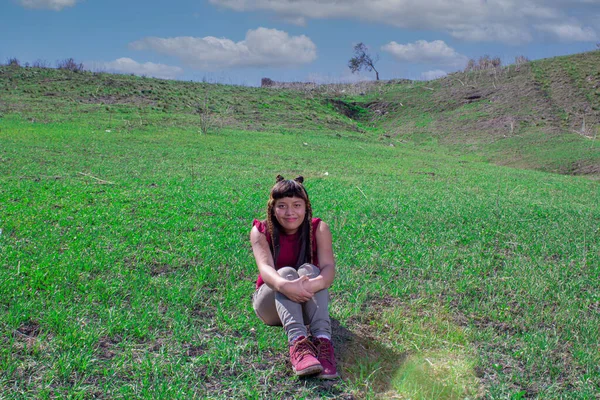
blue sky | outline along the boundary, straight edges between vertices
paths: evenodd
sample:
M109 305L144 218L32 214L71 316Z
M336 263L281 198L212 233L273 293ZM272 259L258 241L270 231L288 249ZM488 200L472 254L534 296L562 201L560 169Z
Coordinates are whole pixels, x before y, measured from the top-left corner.
M518 55L536 59L593 50L600 41L600 0L236 0L176 0L170 1L110 0L0 0L0 63L14 57L22 63L44 60L53 67L58 60L72 57L92 70L153 76L166 78L250 85L259 85L262 77L283 81L310 81L332 83L374 78L374 73L351 74L347 66L354 44L364 42L379 60L375 65L382 79L402 78L425 79L463 69L468 59L488 54L510 65Z

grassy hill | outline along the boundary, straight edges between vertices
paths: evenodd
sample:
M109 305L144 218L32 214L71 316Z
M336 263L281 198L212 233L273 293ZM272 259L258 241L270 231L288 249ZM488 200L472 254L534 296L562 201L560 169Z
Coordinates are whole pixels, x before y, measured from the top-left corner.
M600 176L600 150L597 139L600 127L600 51L542 60L495 69L453 74L433 82L390 81L343 85L298 85L298 89L277 89L161 80L138 77L85 72L79 73L48 69L0 67L0 113L17 113L30 120L39 122L62 121L89 115L101 128L138 129L158 123L181 127L205 126L216 129L225 127L253 131L321 132L327 134L344 132L357 133L394 144L406 143L432 147L504 165L568 174Z
M600 174L600 151L597 139L600 132L600 51L536 61L517 66L513 65L504 68L453 74L433 82L392 85L381 85L363 98L355 98L356 103L374 112L374 121L386 137L423 144L433 143L435 147L443 146L457 154L473 154L498 164L570 174L596 175Z
M592 398L600 392L600 191L593 172L598 160L597 139L587 138L598 116L596 90L587 85L599 53L588 53L504 70L493 78L488 71L453 75L434 82L399 82L280 90L157 80L137 77L37 69L0 68L0 398L443 398ZM335 344L343 379L332 383L298 379L291 375L283 331L261 325L250 307L257 272L248 241L251 220L264 216L269 188L278 172L287 177L303 174L315 213L332 227L338 275L331 291ZM574 116L589 104L584 133ZM502 125L488 122L513 116L512 134ZM544 102L511 98L510 93L522 93ZM540 172L588 173L586 177ZM574 99L565 102L560 87Z

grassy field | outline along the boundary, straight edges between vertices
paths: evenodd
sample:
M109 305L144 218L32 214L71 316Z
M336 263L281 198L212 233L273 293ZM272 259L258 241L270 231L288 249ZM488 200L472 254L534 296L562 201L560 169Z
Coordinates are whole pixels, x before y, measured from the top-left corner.
M41 124L10 116L1 119L0 177L1 252L0 287L0 398L131 398L190 398L319 398L458 398L482 396L489 398L590 398L600 393L599 347L600 191L597 183L586 179L504 168L404 146L393 147L350 135L268 133L227 130L207 136L190 129L147 128L142 130L92 129L93 120ZM251 219L263 216L268 192L276 174L304 174L315 212L332 226L339 273L332 291L332 314L343 379L332 384L294 378L287 363L284 331L263 326L253 314L250 302L256 271L248 241Z
M582 168L598 165L598 140L577 134L551 134L533 125L501 140L488 141L490 133L450 131L447 137L439 136L440 123L455 120L465 124L499 111L475 103L461 105L453 112L435 99L448 81L381 85L363 95L305 92L236 87L29 69L9 70L0 68L0 243L0 398L396 398L415 399L596 398L600 390L600 188L592 169L587 178L499 166L485 162L561 171L579 161ZM283 330L262 325L250 307L257 271L248 242L252 219L264 217L269 190L279 172L288 178L302 174L315 211L332 229L338 274L331 290L335 345L343 378L332 383L292 376ZM550 66L542 63L527 72L552 83ZM216 119L208 135L199 131L202 114ZM587 82L577 68L569 68L576 82ZM206 111L203 96L215 100ZM547 93L560 87L548 82ZM593 92L582 102L594 102Z

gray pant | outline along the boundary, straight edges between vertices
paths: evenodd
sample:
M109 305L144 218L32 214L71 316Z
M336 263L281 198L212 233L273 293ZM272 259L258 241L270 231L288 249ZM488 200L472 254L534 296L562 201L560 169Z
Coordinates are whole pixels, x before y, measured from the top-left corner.
M324 335L331 338L331 327L328 309L329 296L327 289L319 291L308 301L304 303L297 303L291 300L284 295L273 290L264 283L255 292L253 298L253 307L258 317L266 324L272 326L283 326L290 341L299 336L308 336L306 325L310 326L311 333L314 337ZM319 268L311 264L306 263L299 267L297 271L291 267L284 267L278 270L279 275L288 280L294 280L305 275L313 279L320 274Z

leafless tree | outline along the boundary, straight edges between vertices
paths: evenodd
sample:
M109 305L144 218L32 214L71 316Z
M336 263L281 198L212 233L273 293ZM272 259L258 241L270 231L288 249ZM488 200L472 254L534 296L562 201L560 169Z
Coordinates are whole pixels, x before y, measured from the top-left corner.
M530 62L530 61L527 57L523 55L520 55L515 57L515 63L517 66L522 65L526 63Z
M20 67L20 62L16 57L12 57L7 60L7 65L13 67Z
M61 69L66 70L73 72L79 72L84 70L84 66L82 63L78 63L72 58L68 58L57 62L57 69Z
M465 72L487 70L494 69L498 69L502 64L500 57L496 57L492 58L488 55L480 56L477 61L473 59L469 59L466 67L465 68Z
M50 68L50 65L46 60L38 59L33 62L32 67L37 68Z

